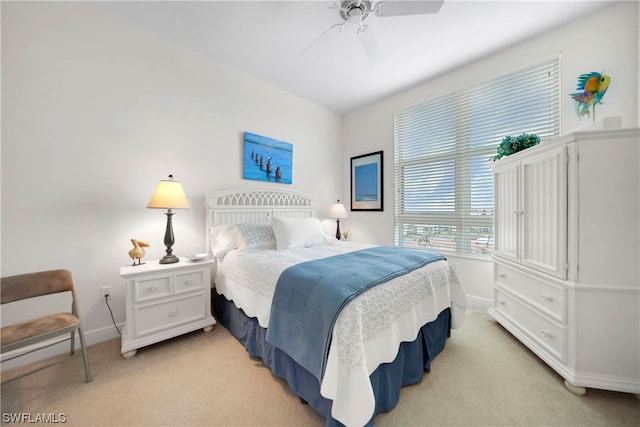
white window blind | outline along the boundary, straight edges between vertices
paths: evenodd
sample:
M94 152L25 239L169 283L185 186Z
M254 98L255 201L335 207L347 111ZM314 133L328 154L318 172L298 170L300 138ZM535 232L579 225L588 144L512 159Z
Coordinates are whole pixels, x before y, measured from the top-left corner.
M559 59L558 58L468 87L396 113L394 117L394 211L395 245L419 247L440 252L453 252L461 254L490 254L493 248L493 176L489 161L504 136L526 133L537 134L541 139L559 135L559 112L560 92Z

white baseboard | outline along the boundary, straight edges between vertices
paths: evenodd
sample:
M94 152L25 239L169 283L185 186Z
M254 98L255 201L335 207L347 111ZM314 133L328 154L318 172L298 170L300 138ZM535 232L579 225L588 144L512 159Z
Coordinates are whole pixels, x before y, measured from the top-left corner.
M472 309L482 311L486 311L493 306L493 300L485 298L477 297L471 295L467 295L467 298L470 304Z

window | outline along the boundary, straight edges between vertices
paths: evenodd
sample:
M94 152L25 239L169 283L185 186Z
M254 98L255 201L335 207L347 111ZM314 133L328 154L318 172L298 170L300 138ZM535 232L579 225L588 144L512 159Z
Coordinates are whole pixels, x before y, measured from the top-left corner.
M493 174L488 162L504 136L531 132L542 139L559 135L559 58L468 87L396 113L394 117L394 212L395 244L399 246L419 247L440 252L464 254L491 254L493 247Z

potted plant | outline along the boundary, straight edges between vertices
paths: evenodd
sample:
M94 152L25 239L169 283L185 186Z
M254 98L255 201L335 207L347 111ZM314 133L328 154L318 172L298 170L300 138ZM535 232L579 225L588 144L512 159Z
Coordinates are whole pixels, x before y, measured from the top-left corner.
M539 144L540 140L538 136L534 134L528 134L524 133L518 136L505 136L500 144L497 148L497 154L489 159L494 161L522 150Z

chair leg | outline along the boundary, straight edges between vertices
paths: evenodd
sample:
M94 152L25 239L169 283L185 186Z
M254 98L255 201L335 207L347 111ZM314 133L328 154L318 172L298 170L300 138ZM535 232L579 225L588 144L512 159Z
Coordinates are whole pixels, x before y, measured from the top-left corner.
M85 370L86 382L88 383L92 381L91 371L90 370L88 358L87 356L86 345L82 328L77 328L80 341L81 348L84 366Z
M70 334L70 356L73 356L75 353L75 330L72 330Z

